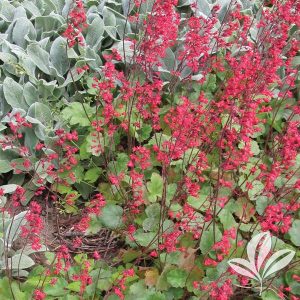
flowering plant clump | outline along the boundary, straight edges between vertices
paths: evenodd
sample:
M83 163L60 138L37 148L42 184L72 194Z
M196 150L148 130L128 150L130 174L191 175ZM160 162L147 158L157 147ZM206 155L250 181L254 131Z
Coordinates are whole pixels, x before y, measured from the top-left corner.
M0 299L130 299L160 300L173 299L300 299L300 199L300 105L299 46L300 0L66 0L1 0L0 5L0 203L1 210L0 263ZM265 233L272 241L254 240L259 233ZM229 263L238 257L246 270ZM282 271L278 266L279 259L286 262Z

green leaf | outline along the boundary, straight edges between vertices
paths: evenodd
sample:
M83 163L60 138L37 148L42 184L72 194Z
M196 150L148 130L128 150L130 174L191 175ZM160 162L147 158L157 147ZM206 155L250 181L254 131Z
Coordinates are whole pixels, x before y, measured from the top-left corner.
M129 250L124 250L126 251L122 253L122 260L125 264L126 263L130 262L141 256L141 251L139 251L132 249L127 249Z
M208 268L206 272L207 272L207 276L208 276L210 280L214 281L218 279L223 274L226 272L229 266L229 265L226 259L221 262L215 267L211 268Z
M86 46L85 51L85 58L88 63L89 67L94 70L98 71L102 70L100 68L102 65L102 61L100 57L97 53L98 51L95 50L90 48L89 46ZM91 89L88 89L88 93L94 94L98 94L97 93L96 89L93 88L89 88Z
M295 246L299 247L300 245L300 233L299 235L300 229L300 220L294 220L292 224L292 226L289 230L288 233L290 237L290 239Z
M12 170L14 169L11 166L9 161L7 160L0 160L0 173L6 173Z
M123 214L123 210L120 206L112 204L107 204L102 210L101 214L100 219L103 225L104 226L110 229L115 229L119 228L123 226L122 218Z
M12 5L10 3L8 0L3 0L5 1L0 1L2 2L0 7L1 9L1 18L7 22L12 22L14 17L15 9L16 8Z
M145 211L146 215L150 218L159 219L160 215L161 207L159 203L155 203L153 204L152 204L148 206L147 207Z
M149 181L147 184L147 188L149 192L149 201L154 202L157 200L157 197L161 197L162 196L163 186L163 182L162 178L159 174L155 173L153 173L151 177L150 183Z
M75 281L77 282L70 282L72 283L68 284L67 289L68 289L75 292L80 292L80 287L81 285L79 281Z
M55 285L46 285L44 289L44 291L47 295L48 296L59 297L64 295L70 292L66 289L68 285L67 281L63 278L59 277Z
M265 210L268 204L268 197L264 196L257 196L255 202L256 206L256 210L259 215L263 216Z
M134 7L134 3L130 0L122 0L122 7L123 13L125 16L129 15L129 14L132 10Z
M165 67L168 71L171 71L175 69L176 65L176 61L175 56L173 52L170 48L167 48L166 50L166 54L164 58L162 60Z
M84 199L88 199L91 193L95 191L95 187L91 186L91 185L84 182L79 182L81 183L75 183L74 185L76 188L81 194Z
M222 236L222 234L217 226L215 228L215 233L213 227L212 225L211 225L208 230L205 230L202 235L200 243L200 249L202 253L202 254L206 255L211 249L214 244L214 234L215 236L215 241L217 242L221 240Z
M252 140L251 143L251 151L254 155L258 155L260 153L260 149L258 143L256 141Z
M129 158L127 154L123 153L118 153L117 156L116 164L115 167L118 174L123 171L127 170L127 165L129 161Z
M6 205L7 201L7 197L5 196L0 196L0 208L2 208Z
M9 53L1 52L0 53L0 60L4 62L6 64L12 65L16 65L18 62L17 57Z
M205 211L206 208L205 207L203 204L207 201L207 198L209 194L209 190L205 189L201 189L201 191L198 197L188 196L188 197L187 201L189 205L190 205L194 208L199 209L202 211Z
M143 247L147 247L152 243L151 247L150 247L151 249L154 248L157 243L155 239L156 235L156 233L152 232L148 232L146 233L142 231L144 230L137 230L134 234L134 238L138 244L142 246Z
M73 168L73 171L75 175L76 181L78 183L80 183L84 178L84 167L80 164L79 164Z
M171 185L170 183L167 187L167 194L166 196L167 204L171 203L170 202L173 198L177 190L177 184L173 183Z
M160 291L165 291L169 289L170 285L167 280L167 275L170 270L173 270L173 266L169 265L171 264L166 264L164 267L164 268L158 279L156 286L156 289Z
M159 226L159 221L158 219L150 218L146 218L143 222L143 227L144 231L151 232L151 231L154 232L158 230Z
M169 271L167 274L167 280L170 285L177 288L179 287L181 288L185 287L186 282L188 275L189 274L185 271L180 269L176 269Z
M88 170L85 174L84 180L90 183L94 183L99 177L102 173L102 169L98 168L100 167L95 167L93 168Z
M27 110L28 107L23 97L23 91L22 86L9 77L6 77L3 82L3 90L5 98L5 99L9 105L10 105L14 108L20 108L26 110Z
M253 188L249 190L248 191L248 195L250 199L251 200L255 200L256 197L260 195L260 194L263 190L265 186L264 185L261 181L257 180L254 180L252 183Z
M90 125L90 122L87 116L91 117L94 112L94 109L87 104L85 103L81 104L80 102L71 102L67 107L62 110L61 114L64 119L69 121L70 125L74 125L78 124L84 127Z
M27 48L27 52L29 56L35 64L40 70L46 74L50 75L51 73L49 67L50 63L49 60L49 56L48 52L41 48L41 46L37 43L31 43Z
M87 234L95 234L99 232L102 227L103 229L103 227L100 220L96 215L92 215L89 223L89 227L86 231Z
M141 128L137 130L137 140L140 142L142 142L148 139L149 139L150 135L152 131L152 129L151 125L147 124L144 124Z
M235 201L236 207L234 213L243 223L249 223L250 219L254 216L255 212L255 209L253 204L245 197L240 197Z
M292 66L295 67L299 65L300 65L300 56L295 56L292 60Z
M148 206L145 211L147 216L147 217L143 222L143 229L146 231L154 231L158 229L160 216L160 205L159 203L155 203Z
M4 275L2 279L0 279L0 290L1 298L7 300L15 299L22 300L28 300L28 294L20 291L19 285L17 281L10 281L8 277L4 277Z
M87 143L85 140L80 146L79 151L80 159L82 160L90 158L91 154L92 153L88 153L87 150Z
M278 300L282 299L280 296L273 291L269 290L267 290L263 292L261 296L262 300Z
M238 226L230 210L226 209L226 207L222 209L218 215L223 226L225 230L230 228Z

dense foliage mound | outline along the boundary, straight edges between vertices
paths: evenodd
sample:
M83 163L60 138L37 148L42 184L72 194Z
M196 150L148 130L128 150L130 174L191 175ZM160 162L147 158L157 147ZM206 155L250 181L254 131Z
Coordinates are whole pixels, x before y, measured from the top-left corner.
M0 0L0 185L1 227L0 252L0 299L10 300L47 299L129 299L147 300L206 299L300 299L300 153L300 107L299 44L300 0L17 0Z

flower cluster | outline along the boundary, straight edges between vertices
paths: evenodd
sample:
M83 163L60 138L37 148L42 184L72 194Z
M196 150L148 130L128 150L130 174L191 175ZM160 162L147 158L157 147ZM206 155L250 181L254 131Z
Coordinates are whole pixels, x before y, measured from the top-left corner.
M21 228L21 236L36 251L41 250L42 237L45 226L42 214L44 207L56 214L58 245L55 250L54 260L45 267L45 280L31 291L32 297L37 300L47 298L51 287L64 284L63 292L76 288L80 298L116 296L126 300L145 286L145 293L165 293L164 280L174 293L184 292L181 297L201 297L224 300L236 297L234 286L236 280L243 285L253 283L229 269L220 274L222 267L232 255L240 254L239 249L257 228L270 232L292 247L299 245L293 234L298 230L300 181L299 176L300 123L299 87L298 33L300 0L237 1L209 1L145 0L123 1L92 1L74 0L67 3L61 14L67 14L67 26L62 35L67 41L68 64L72 70L54 78L49 89L53 95L49 105L53 128L32 117L33 111L28 99L28 86L35 86L38 95L48 93L45 83L55 72L46 75L24 87L24 105L13 109L0 122L0 165L2 169L0 190L1 212L12 214L28 201L25 223ZM70 214L72 238L62 235L59 220ZM296 299L291 288L274 281L280 295ZM110 247L119 248L111 253L117 265L104 270ZM102 257L102 233L110 238L106 253ZM18 77L6 60L3 65L5 77L9 72ZM72 252L83 250L87 241L89 253L73 257ZM28 80L28 74L19 78L19 85ZM8 36L14 40L16 25ZM11 95L3 86L4 99ZM45 51L50 37L43 40ZM8 43L1 48L7 55ZM112 278L101 278L107 272ZM180 262L172 258L179 254ZM298 274L292 277L298 283ZM11 53L19 52L11 47Z
M25 239L30 243L33 250L38 250L42 247L41 240L41 233L44 227L44 223L41 217L42 208L41 207L37 202L33 201L31 201L30 205L29 210L25 217L26 221L26 225L22 226L21 229L21 237Z
M126 284L125 286L126 281L129 277L133 277L135 274L134 270L132 269L127 269L122 272L121 277L118 281L117 285L114 287L113 288L114 293L121 299L123 300L125 297L123 293L126 289Z
M83 29L87 27L85 10L84 7L82 0L76 0L74 4L74 7L70 10L68 18L69 18L68 22L68 26L66 30L64 31L63 36L67 39L69 47L71 48L75 46L78 42L80 45L84 45L84 39L82 35L82 33Z

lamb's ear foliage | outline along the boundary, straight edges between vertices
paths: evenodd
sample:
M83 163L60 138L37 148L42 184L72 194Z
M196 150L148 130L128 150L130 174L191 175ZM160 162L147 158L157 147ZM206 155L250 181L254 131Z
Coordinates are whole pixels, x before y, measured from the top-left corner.
M70 121L64 118L65 114L60 114L61 108L66 107L65 113L72 108L73 103L77 104L77 115L83 110L77 99L82 103L84 91L76 91L82 86L80 82L83 78L83 73L78 73L77 68L87 65L91 71L100 72L102 65L100 53L118 46L121 41L120 35L132 31L130 22L126 22L126 29L124 29L127 14L133 9L132 5L133 1L122 1L116 6L114 1L85 1L86 13L88 26L83 31L83 45L69 48L63 34L67 26L67 16L72 7L72 1L48 1L42 0L25 1L21 0L16 1L2 0L0 4L0 122L0 131L5 130L5 123L9 123L15 114L19 114L33 126L24 131L25 144L29 149L35 163L37 153L34 148L37 143L41 141L51 148L51 142L55 134L56 124L63 124ZM5 150L0 152L0 174L7 173L13 169L10 164L13 159L20 159L16 151ZM40 185L33 181L32 192L27 192L25 204L30 201L35 191ZM94 108L84 103L86 110L94 112ZM90 121L84 116L83 121L85 125L90 125ZM6 198L1 196L1 207L5 204ZM11 111L11 118L6 115ZM48 176L45 181L50 182ZM76 90L73 86L76 81ZM43 172L40 167L37 171ZM74 92L77 96L74 99ZM73 102L69 106L68 102ZM44 174L39 174L41 178Z
M2 0L0 6L0 25L2 34L0 36L0 59L3 63L0 67L0 79L3 83L3 99L8 107L21 108L27 111L30 105L36 102L42 102L47 105L44 92L49 91L49 83L51 83L51 91L48 95L49 100L60 99L64 97L69 98L68 91L72 89L73 81L69 79L68 84L64 84L72 67L79 61L89 65L92 70L99 71L102 64L99 52L112 47L122 38L120 34L131 32L130 22L126 22L126 29L123 28L128 14L133 8L131 1L124 1L117 6L109 1L102 3L95 1L91 4L87 3L87 21L88 25L83 32L83 46L68 49L66 39L61 36L66 28L67 17L72 7L72 1L61 2L59 6L51 1L16 1ZM7 108L1 106L0 116L7 112Z
M26 276L29 274L26 272L21 272L25 269L32 267L35 263L31 257L24 253L15 253L12 249L12 244L19 236L21 231L21 227L27 223L25 217L28 211L24 211L12 217L7 214L0 214L0 234L4 237L0 239L0 270L10 269L17 274L19 270L19 275L15 276ZM11 193L15 191L17 185L9 185L3 186L5 193ZM3 254L7 253L9 256L8 258Z

